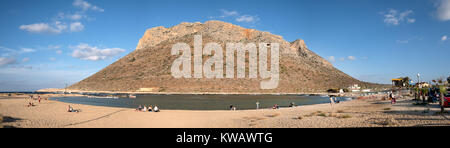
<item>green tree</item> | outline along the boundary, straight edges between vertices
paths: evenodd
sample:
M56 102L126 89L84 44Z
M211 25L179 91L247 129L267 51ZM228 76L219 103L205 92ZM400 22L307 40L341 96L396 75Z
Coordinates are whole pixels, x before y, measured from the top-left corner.
M445 109L444 108L444 95L448 94L447 93L447 90L444 84L443 83L442 79L438 79L437 87L439 88L440 97L440 101L441 113L444 113Z
M421 95L423 100L423 104L428 103L425 101L427 96L428 96L429 88L425 87L421 89L422 94Z
M408 77L402 77L404 78L400 78L402 79L402 85L403 83L402 87L403 86L409 87L410 85L409 84L410 78Z

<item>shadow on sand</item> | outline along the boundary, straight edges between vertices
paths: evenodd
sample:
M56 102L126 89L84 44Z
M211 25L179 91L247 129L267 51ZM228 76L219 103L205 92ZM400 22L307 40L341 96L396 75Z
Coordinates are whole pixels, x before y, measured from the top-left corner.
M0 124L7 123L17 122L18 121L23 120L23 119L11 117L9 116L4 116L3 115L2 120ZM8 125L4 125L0 126L0 127L5 128L16 128L16 127Z

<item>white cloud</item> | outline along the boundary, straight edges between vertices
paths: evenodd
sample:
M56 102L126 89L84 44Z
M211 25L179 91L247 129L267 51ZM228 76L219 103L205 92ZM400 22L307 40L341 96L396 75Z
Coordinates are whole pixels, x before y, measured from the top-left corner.
M35 50L30 48L21 48L21 51L20 49L19 54L26 53L35 52Z
M396 40L396 42L401 44L405 44L409 42L409 40Z
M441 41L445 41L448 40L448 36L446 35L445 35L441 37Z
M75 0L73 3L74 6L80 8L84 11L91 10L102 12L104 12L104 9L101 8L97 6L93 5L86 1L82 0Z
M84 44L82 43L74 47L70 47L74 49L73 54L72 52L72 57L78 58L84 60L98 61L99 60L105 60L105 59L113 57L125 51L124 49L116 48L107 48L101 49L97 47L89 46L88 44Z
M339 59L340 61L344 61L346 59L344 57L340 57Z
M437 15L438 19L442 21L446 21L450 20L450 0L440 0L438 5L437 8Z
M347 59L351 60L355 60L357 59L353 56L348 56Z
M56 17L52 19L54 21L51 23L43 23L43 22L31 24L27 24L19 26L19 29L27 31L33 33L59 34L65 32L78 32L84 30L85 27L80 21L87 18L86 11L91 10L100 12L104 12L104 9L101 8L97 6L91 4L86 1L82 0L74 0L73 5L74 6L81 9L74 13L75 14L70 13L66 13L60 12L56 15ZM71 24L69 25L66 24Z
M56 50L61 48L61 46L59 45L49 45L48 48L52 50Z
M56 61L56 58L52 57L50 57L49 60L52 61Z
M1 57L0 58L0 67L3 67L11 64L15 64L16 63L16 59L15 58Z
M27 62L31 59L27 57L25 58L24 59L23 57L22 62Z
M329 58L328 56L328 60L331 62L335 62L336 60L334 56L330 56Z
M414 23L416 20L413 18L411 18L408 16L414 12L411 10L404 11L399 13L398 11L394 9L390 9L387 13L385 12L380 13L384 15L384 22L389 25L393 25L396 26L406 21L408 23Z
M26 25L22 25L19 27L22 31L23 30L33 33L44 33L55 34L59 34L63 32L67 27L67 25L58 21L56 21L52 24L44 23L38 23Z
M77 14L72 14L74 15L70 15L69 18L72 20L79 20L83 18L84 16L85 15Z
M82 23L78 22L73 22L75 23L71 23L70 26L70 31L73 32L78 32L83 30L84 29L84 25Z
M222 12L222 17L221 15L222 18L231 16L235 16L239 14L237 11L228 11L223 9L219 10Z
M259 18L257 16L243 15L237 18L236 19L237 22L240 22L253 23L259 20Z
M225 9L221 9L218 11L221 11L221 16L218 17L222 18L231 17L233 19L238 22L250 23L254 23L258 21L259 21L259 17L258 17L255 15L240 14L239 12L234 10L232 11L230 11ZM209 19L213 19L217 17L209 17Z
M2 52L1 56L5 57L9 57L16 56L22 54L24 54L33 52L37 51L35 49L27 48L20 48L20 50L10 49L11 48L1 47L0 45L0 49L4 51L5 52Z
M49 44L48 49L53 50L58 54L62 54L62 50L60 48L62 47L59 45L50 45Z

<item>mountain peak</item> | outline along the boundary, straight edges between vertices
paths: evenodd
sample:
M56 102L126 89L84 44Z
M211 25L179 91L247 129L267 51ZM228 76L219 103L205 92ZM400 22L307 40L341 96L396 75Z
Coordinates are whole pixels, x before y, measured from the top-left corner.
M341 88L355 84L367 84L357 80L333 67L328 61L308 49L304 40L299 39L292 42L285 41L281 36L258 30L245 28L237 25L220 21L207 21L203 23L198 22L194 23L184 22L168 28L160 26L148 29L140 40L135 51L122 58L93 75L69 87L70 89L96 91L122 91L133 92L143 90L147 90L152 92L195 93L215 92L220 93L295 93L323 91L332 88ZM225 47L225 43L254 43L257 45L260 43L278 43L280 51L279 66L279 85L276 89L264 90L260 89L260 82L265 79L259 78L251 78L204 79L174 78L171 74L171 65L181 55L171 55L172 46L181 42L193 47L195 35L202 35L202 47L211 42L218 43ZM209 56L203 56L203 61L208 60ZM249 65L248 60L245 65Z

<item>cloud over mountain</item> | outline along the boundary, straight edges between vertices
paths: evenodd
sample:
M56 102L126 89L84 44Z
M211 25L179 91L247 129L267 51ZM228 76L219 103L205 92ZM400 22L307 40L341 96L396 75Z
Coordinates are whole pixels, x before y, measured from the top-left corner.
M89 46L88 44L81 43L81 44L70 48L74 49L73 54L72 52L71 56L77 58L84 60L88 60L93 61L103 60L111 58L125 51L124 49L116 48L101 48L93 46Z

